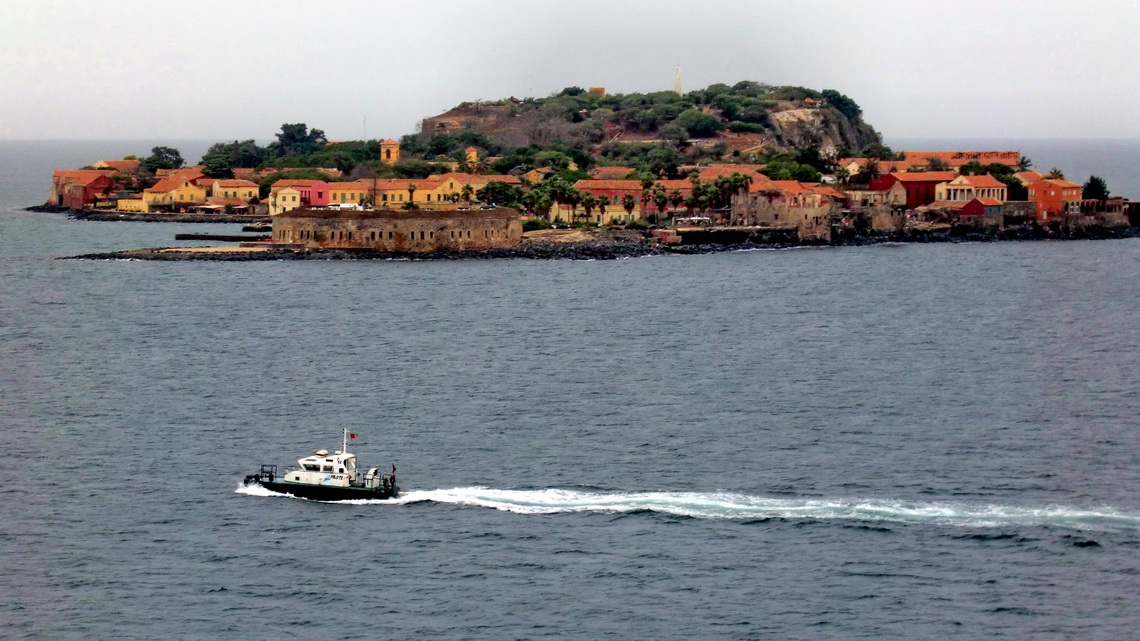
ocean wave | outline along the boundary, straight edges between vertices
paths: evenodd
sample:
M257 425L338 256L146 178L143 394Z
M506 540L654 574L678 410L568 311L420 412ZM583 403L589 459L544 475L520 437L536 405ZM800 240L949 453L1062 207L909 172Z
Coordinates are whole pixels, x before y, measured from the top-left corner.
M562 489L508 490L479 487L407 491L395 500L354 500L340 503L363 505L402 505L425 502L488 508L515 513L542 515L585 512L608 513L651 512L702 519L760 520L769 519L800 520L839 520L865 522L938 525L985 528L1015 526L1052 526L1095 530L1140 529L1140 514L1125 512L1112 507L1080 508L1057 505L1038 506L847 498L826 499L808 498L774 498L727 492L586 492ZM285 496L258 486L241 486L237 492L258 496Z

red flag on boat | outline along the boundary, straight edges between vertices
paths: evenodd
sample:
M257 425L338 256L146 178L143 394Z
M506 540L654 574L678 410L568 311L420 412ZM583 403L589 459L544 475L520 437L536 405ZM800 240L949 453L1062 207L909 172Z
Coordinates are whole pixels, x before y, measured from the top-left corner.
M351 439L354 439L358 436L354 433L350 433L349 435Z

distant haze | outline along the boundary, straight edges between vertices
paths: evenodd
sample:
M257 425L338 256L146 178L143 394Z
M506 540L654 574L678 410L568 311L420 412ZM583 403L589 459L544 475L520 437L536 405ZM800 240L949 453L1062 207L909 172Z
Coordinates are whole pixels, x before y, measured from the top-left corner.
M393 137L414 131L419 120L467 100L548 95L566 86L602 86L614 94L672 89L675 67L681 66L686 90L742 80L838 89L862 105L866 120L890 138L1140 138L1140 98L1135 57L1140 11L1133 1L1058 2L674 2L521 2L513 0L420 3L368 2L224 2L204 0L191 4L139 2L96 3L6 0L0 10L0 139L269 139L283 122L302 122L323 129L331 140Z

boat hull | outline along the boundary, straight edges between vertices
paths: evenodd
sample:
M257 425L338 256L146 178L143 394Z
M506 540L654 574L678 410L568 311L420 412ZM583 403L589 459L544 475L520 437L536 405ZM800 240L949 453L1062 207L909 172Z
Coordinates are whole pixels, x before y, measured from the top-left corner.
M259 485L274 492L289 494L301 498L319 501L376 500L384 500L398 497L399 487L392 487L372 489L360 487L344 487L326 486L287 482L271 481L251 478L246 481L247 485L252 484Z

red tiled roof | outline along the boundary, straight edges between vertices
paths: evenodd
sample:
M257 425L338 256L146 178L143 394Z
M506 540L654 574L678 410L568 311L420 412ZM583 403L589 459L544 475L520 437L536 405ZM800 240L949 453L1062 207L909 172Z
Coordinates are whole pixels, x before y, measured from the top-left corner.
M220 187L226 188L241 187L257 187L258 185L252 181L241 179L221 179L215 181L215 184Z
M1001 206L1003 203L999 200L995 198L990 197L976 198L980 202L985 206L989 207L994 206Z
M1006 185L992 176L987 174L988 175L979 175L959 176L975 188L1005 187Z
M822 195L838 199L848 199L848 195L830 186L820 184L813 186L809 186L810 191Z
M274 182L271 186L271 190L276 190L288 187L308 187L310 188L318 186L318 183L323 184L328 184L323 181L307 179L283 179Z
M952 166L960 166L975 160L982 164L1002 163L1012 167L1016 166L1020 159L1020 152L1016 151L902 151L907 161L916 164L925 164L929 158L936 158Z
M1043 177L1043 175L1037 172L1018 172L1013 175L1020 179L1024 182L1033 182L1041 180Z
M167 178L158 181L156 184L144 190L147 192L163 193L168 192L183 186L188 181L183 179L175 178Z
M776 188L789 193L811 193L811 190L807 188L801 183L797 181L782 181L772 181L772 183Z
M616 179L623 179L632 172L635 168L618 166L597 167L593 174L593 178L597 180Z
M129 173L135 171L139 166L141 162L137 159L124 159L122 160L100 160L99 162L121 173Z
M104 176L110 176L116 173L114 170L106 169L100 169L98 170L56 170L53 174L53 180L58 184L73 184L86 185L98 178Z
M640 180L602 180L584 179L576 182L574 186L576 189L630 190L641 191L643 188ZM692 183L687 180L657 180L650 189L654 189L658 183L667 191L678 190L692 190Z
M1041 182L1048 183L1056 187L1061 188L1079 188L1082 186L1075 183L1062 179L1056 179L1044 178Z

